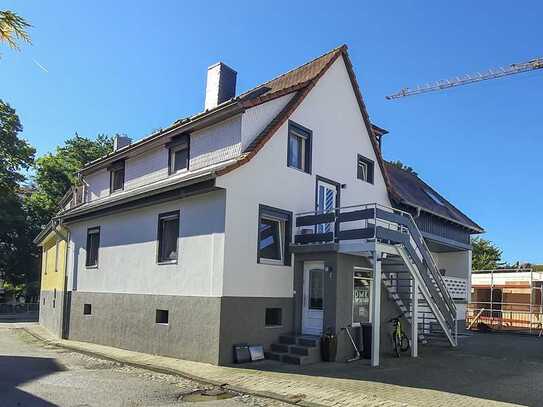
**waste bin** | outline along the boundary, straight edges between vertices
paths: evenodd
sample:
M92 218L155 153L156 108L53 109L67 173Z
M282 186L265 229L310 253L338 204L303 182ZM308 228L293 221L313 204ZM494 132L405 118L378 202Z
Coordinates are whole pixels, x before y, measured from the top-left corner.
M321 356L323 361L329 362L333 362L336 360L337 348L337 337L334 332L329 328L321 338Z
M363 346L362 351L362 357L365 359L371 359L372 336L372 324L370 323L363 323L362 325L361 323L362 333L362 342Z

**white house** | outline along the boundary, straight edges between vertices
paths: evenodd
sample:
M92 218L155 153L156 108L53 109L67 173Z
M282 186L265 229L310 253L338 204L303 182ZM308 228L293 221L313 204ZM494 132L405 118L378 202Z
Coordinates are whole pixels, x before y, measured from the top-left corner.
M69 230L65 292L62 309L43 306L41 312L62 312L64 337L146 352L224 365L233 361L233 345L240 343L263 344L269 357L295 364L315 360L315 338L328 329L338 334L338 361L352 357L355 351L347 335L347 328L358 342L358 326L366 321L373 324L372 364L377 365L386 319L402 312L416 352L417 334L430 338L437 331L454 346L456 342L457 321L464 318L458 303L464 303L469 289L470 235L483 230L417 177L383 162L379 140L387 132L370 123L345 45L236 97L236 72L222 63L209 67L204 111L132 144L126 139L117 139L116 151L83 167L79 173L82 187L49 226Z

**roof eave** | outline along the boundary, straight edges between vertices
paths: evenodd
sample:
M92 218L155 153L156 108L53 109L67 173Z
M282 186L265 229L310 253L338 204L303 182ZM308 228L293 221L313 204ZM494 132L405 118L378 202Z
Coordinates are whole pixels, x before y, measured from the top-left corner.
M398 201L403 204L414 208L445 220L456 224L470 230L476 232L477 234L486 233L484 229L474 223L477 226L472 226L443 215L433 211L429 209L406 200L401 197Z
M175 123L169 127L151 135L135 143L120 150L111 153L95 161L88 164L77 172L81 175L86 175L104 167L121 158L126 157L132 152L136 150L140 150L146 147L155 146L155 141L158 146L158 140L161 140L163 136L172 136L184 132L200 130L207 127L244 112L246 108L239 100L234 99L223 104L212 110L204 112L194 116L186 121L182 121Z

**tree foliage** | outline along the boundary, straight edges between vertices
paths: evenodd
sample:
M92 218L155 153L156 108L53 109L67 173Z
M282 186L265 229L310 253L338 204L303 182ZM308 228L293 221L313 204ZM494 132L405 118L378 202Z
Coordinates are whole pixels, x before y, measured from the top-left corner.
M35 151L26 141L20 138L19 134L23 129L15 110L6 102L0 99L0 277L15 284L32 280L31 274L35 271L36 251L32 244L32 235L37 229L28 217L24 202L24 192L21 184L25 179L23 171L29 169L33 162Z
M16 50L20 50L19 42L31 43L31 39L27 31L31 26L24 18L9 10L0 11L0 42L7 43L9 47Z
M397 168L401 169L410 173L416 176L418 175L416 171L410 166L408 166L399 160L395 160L397 161L393 161L389 162L390 165Z
M113 148L113 138L105 135L99 135L94 140L76 135L65 142L64 146L58 147L54 153L50 153L41 157L36 160L34 181L36 190L29 198L29 205L42 224L47 221L55 213L58 203L68 190L79 182L76 176L77 171L86 164L111 152Z
M494 269L501 265L502 261L501 257L502 255L502 250L497 247L494 243L481 237L475 237L472 241L473 250L472 255L472 270L487 270Z

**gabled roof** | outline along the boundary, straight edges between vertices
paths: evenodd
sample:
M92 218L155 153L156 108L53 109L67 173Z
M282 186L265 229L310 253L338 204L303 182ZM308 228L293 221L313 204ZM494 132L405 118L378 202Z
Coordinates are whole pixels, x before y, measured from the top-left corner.
M392 199L402 204L420 209L433 215L440 217L469 229L476 233L483 233L484 229L459 210L434 189L417 176L407 171L385 162L385 166L392 189Z
M288 118L299 105L331 65L341 56L344 60L368 134L387 185L389 185L377 139L374 130L382 130L371 124L347 51L347 45L342 45L316 58L269 81L257 86L222 104L213 109L199 113L193 116L178 120L170 126L155 133L126 147L111 153L106 156L87 164L80 172L92 171L120 158L124 157L132 151L148 145L160 144L160 139L178 134L187 131L193 131L240 113L247 109L291 93L297 92L282 110L250 144L235 163L218 172L217 175L225 174L249 161L265 144Z
M343 45L303 65L285 73L271 80L257 86L223 103L212 109L204 111L194 115L176 120L173 124L119 150L86 164L80 172L88 171L125 156L129 152L149 144L161 138L205 127L208 122L214 124L219 120L223 120L233 115L241 113L246 109L306 88L314 81L319 78L322 74L341 53L346 51L347 46Z
M379 165L389 191L390 187L377 139L375 131L379 130L386 134L385 130L371 124L363 98L348 54L346 45L343 45L319 57L241 95L240 98L251 97L256 94L260 95L250 101L244 101L247 108L257 101L261 103L296 91L296 93L282 110L253 141L242 154L236 163L220 171L217 175L223 175L248 162L265 144L286 121L332 64L341 56L344 60L362 117ZM259 89L264 93L259 94Z

